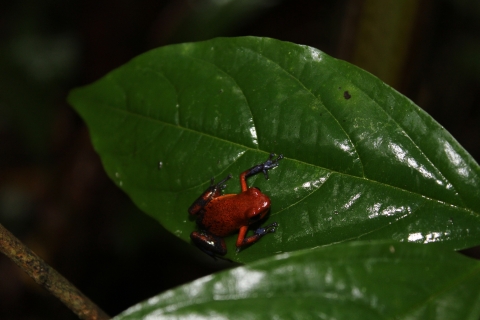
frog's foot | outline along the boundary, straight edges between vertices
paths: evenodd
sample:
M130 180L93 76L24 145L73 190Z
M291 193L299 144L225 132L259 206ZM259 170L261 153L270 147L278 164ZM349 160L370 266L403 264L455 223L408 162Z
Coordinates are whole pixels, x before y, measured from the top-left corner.
M229 174L228 176L219 182L217 183L213 182L215 181L215 178L213 176L211 179L211 183L209 189L211 190L211 194L209 196L208 202L212 200L214 198L220 195L221 195L221 191L225 189L227 185L224 183L233 177L232 174Z
M269 170L279 165L278 161L284 158L283 154L278 155L276 159L274 153L271 153L268 160L249 169L246 173L246 177L249 177L259 173L262 172L267 180L269 179L268 174L268 170Z
M226 188L226 186L225 182L232 178L233 177L232 174L229 174L228 176L216 184L214 182L214 177L211 178L211 187L215 187L216 190L222 190Z
M273 168L279 165L278 161L284 158L283 154L278 155L278 157L274 159L275 155L274 153L271 153L268 160L267 161L263 163L263 168L262 172L263 172L266 179L268 179L268 170Z
M256 229L254 234L259 236L261 237L267 234L268 233L274 233L276 229L277 226L278 228L278 223L276 222L273 223L264 227Z

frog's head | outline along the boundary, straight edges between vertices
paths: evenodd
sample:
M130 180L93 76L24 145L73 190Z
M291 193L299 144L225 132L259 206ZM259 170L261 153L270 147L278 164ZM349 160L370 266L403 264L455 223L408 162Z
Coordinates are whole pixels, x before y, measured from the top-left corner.
M259 188L253 187L248 189L248 191L251 202L252 208L248 213L248 219L250 225L264 218L268 212L270 208L270 201L269 197L262 193Z

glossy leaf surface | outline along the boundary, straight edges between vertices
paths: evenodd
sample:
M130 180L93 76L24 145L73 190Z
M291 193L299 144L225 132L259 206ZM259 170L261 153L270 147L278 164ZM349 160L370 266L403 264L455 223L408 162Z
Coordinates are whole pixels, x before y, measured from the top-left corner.
M127 310L114 319L157 319L184 318L207 319L215 318L228 319L252 318L257 319L435 319L478 319L480 315L480 263L444 248L408 243L399 244L355 242L284 254L256 262L246 267L241 267L206 277L154 297Z
M145 53L91 85L73 91L68 99L88 124L93 142L110 177L145 211L182 239L189 241L189 234L195 227L194 219L188 216L187 209L209 184L212 176L219 180L231 173L235 176L254 165L267 159L269 152L283 153L286 158L271 172L269 181L259 175L249 179L249 185L255 185L272 198L271 214L265 223L279 222L277 231L239 253L234 252L235 235L227 239L228 257L238 261L249 261L273 254L355 239L391 239L402 242L442 242L454 250L480 244L480 170L478 165L439 124L409 100L370 74L313 48L266 38L246 37L167 46ZM224 192L237 193L241 188L233 178Z

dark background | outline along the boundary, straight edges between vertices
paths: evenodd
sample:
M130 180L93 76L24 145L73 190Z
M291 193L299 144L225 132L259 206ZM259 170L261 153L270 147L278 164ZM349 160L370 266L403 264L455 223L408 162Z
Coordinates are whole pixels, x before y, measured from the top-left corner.
M105 0L9 0L0 3L0 222L112 316L133 304L165 290L231 265L215 263L190 245L177 240L152 219L139 211L122 192L108 179L92 146L84 123L65 101L68 91L73 87L90 83L139 54L156 47L174 43L203 40L219 36L266 36L315 47L335 57L349 61L373 73L411 99L423 108L456 137L478 162L480 155L480 2L476 0L429 0L425 1L367 0L308 1L304 0L207 0L201 1ZM77 319L70 311L31 280L11 261L0 254L0 319Z

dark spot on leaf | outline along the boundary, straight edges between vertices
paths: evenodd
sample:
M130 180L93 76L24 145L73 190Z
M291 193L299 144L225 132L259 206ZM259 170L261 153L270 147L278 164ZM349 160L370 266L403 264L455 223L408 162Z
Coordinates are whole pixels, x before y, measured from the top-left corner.
M344 94L344 98L347 100L351 98L351 96L348 91L345 91Z

